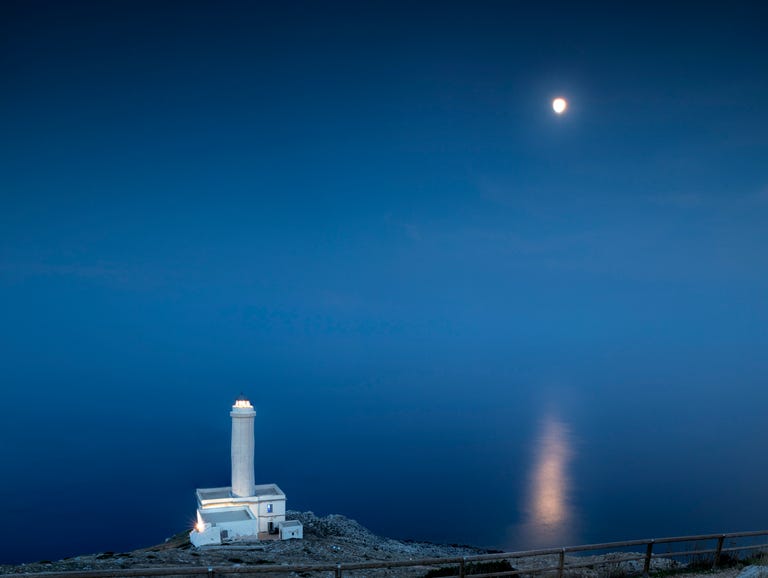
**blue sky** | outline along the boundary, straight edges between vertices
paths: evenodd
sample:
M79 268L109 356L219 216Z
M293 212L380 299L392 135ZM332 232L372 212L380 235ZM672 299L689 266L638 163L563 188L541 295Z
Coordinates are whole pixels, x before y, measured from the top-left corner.
M650 391L680 399L726 391L759 401L764 399L768 277L768 88L765 7L752 1L692 9L660 3L372 3L46 2L4 2L0 73L0 372L7 411L2 450L25 467L26 440L10 441L34 398L56 406L48 415L50 431L74 432L63 416L84 418L103 403L126 419L154 419L176 403L181 421L204 422L212 407L250 389L253 397L329 409L342 398L352 414L406 399L453 406L507 404L544 384L564 384L582 394L619 390L626 400ZM549 102L559 94L571 101L567 115L553 116ZM150 443L115 430L108 438L119 444Z

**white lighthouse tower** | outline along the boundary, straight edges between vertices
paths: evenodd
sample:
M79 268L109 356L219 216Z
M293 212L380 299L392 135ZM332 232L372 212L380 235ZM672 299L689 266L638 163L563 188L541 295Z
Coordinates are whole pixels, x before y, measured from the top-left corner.
M230 411L232 425L231 448L231 487L196 489L197 505L197 523L189 535L193 546L215 545L234 540L284 539L304 537L301 522L285 520L286 496L276 484L255 485L254 472L254 421L256 412L248 399L241 395L235 402Z
M236 401L230 413L232 420L231 443L231 487L233 497L243 498L253 496L255 487L254 474L254 420L256 413L252 405L242 394Z

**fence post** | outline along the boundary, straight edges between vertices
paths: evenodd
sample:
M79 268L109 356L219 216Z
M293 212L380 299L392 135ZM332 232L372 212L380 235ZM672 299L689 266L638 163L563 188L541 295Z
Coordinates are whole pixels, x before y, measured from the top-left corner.
M214 571L213 567L208 567L207 572L207 578L213 578L214 574Z
M459 578L465 578L465 574L466 570L465 566L466 560L466 556L465 556L460 560L459 565Z
M653 539L648 542L646 550L646 554L644 562L643 575L646 578L648 578L650 571L651 564L653 551L654 540Z
M721 535L718 539L716 550L714 557L713 564L713 569L717 568L719 564L725 537L725 535Z
M342 567L341 563L338 563L336 568L335 575L336 578L342 578Z
M564 573L565 557L565 548L561 548L559 555L558 572L558 578L563 578Z

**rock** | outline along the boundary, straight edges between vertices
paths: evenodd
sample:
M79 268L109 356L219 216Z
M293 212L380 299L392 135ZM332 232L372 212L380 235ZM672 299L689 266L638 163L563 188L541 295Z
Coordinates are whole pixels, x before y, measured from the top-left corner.
M59 572L93 569L105 572L117 569L192 565L196 566L269 565L312 565L363 562L379 562L383 563L428 558L452 558L499 552L456 544L448 545L399 540L377 536L357 522L340 515L318 516L311 512L287 511L287 519L301 521L304 526L304 539L286 541L234 542L225 545L194 548L190 543L186 532L179 533L158 545L125 553L106 552L61 560L48 565L37 563L18 566L0 566L0 574L49 571ZM585 557L567 557L566 563L587 563L595 567L568 571L567 578L604 578L604 568L614 569L616 575L626 575L642 570L642 562L626 560L638 554L614 553L601 556ZM521 570L558 566L557 555L512 560L513 567ZM365 572L368 577L396 576L406 578L422 577L436 566L424 568L406 568ZM653 561L653 570L672 569L676 563L656 557ZM768 578L768 576L751 576L745 578Z
M768 578L768 566L751 565L746 567L738 574L737 578Z

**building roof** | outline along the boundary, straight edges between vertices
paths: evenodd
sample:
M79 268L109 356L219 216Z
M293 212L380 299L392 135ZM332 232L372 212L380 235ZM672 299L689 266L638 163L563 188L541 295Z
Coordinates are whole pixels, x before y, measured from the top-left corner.
M197 492L200 498L204 500L220 499L224 499L232 497L231 491L231 487L225 487L221 488L198 489Z
M245 503L254 501L253 498L262 499L274 498L279 499L285 499L285 495L279 487L275 484L263 484L254 486L254 492L253 496L245 497L236 497L232 495L231 487L207 488L201 488L196 490L198 498L201 503L217 500L225 500L229 502L240 502Z
M268 496L272 496L285 497L285 495L276 484L264 484L255 486L254 496L264 497Z
M205 523L216 524L220 524L230 522L248 521L254 519L247 507L239 507L217 510L204 510L200 511L200 515Z
M279 526L284 528L301 527L302 527L302 523L300 521L296 520L288 520L286 521L277 522Z

